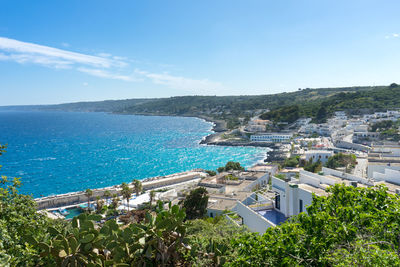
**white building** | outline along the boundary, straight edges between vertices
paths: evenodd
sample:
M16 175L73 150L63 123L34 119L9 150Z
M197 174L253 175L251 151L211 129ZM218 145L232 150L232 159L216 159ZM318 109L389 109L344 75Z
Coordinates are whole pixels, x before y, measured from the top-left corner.
M384 180L384 177L392 177L395 173L389 170L400 171L400 146L396 145L386 145L384 146L376 146L369 152L368 156L367 177L371 178L378 177L379 180Z
M286 143L290 142L290 141L293 136L293 134L285 133L267 133L263 134L251 135L250 140L254 142L259 142L278 143Z
M337 119L346 120L347 120L347 116L345 112L343 111L337 111L335 112L335 116Z
M329 157L333 156L333 151L323 150L310 150L305 152L305 158L308 163L311 159L313 163L319 160L323 163L327 162Z
M353 135L353 142L366 141L373 141L378 139L380 135L379 132L354 132Z
M298 126L302 126L306 125L310 123L312 119L310 118L299 118L296 122L296 123Z
M243 218L243 223L248 226L250 230L263 234L267 228L276 226L286 220L288 217L296 215L302 212L307 212L307 206L311 205L314 194L318 196L326 196L330 195L326 191L327 187L337 184L344 184L348 186L363 187L368 187L382 184L386 186L390 194L398 194L400 191L400 186L388 180L380 181L376 182L372 180L356 176L339 171L323 167L321 175L302 170L300 172L299 179L281 179L276 176L272 178L272 192L269 192L268 195L258 196L261 201L255 202L253 196L245 201L239 201L234 209L236 213Z

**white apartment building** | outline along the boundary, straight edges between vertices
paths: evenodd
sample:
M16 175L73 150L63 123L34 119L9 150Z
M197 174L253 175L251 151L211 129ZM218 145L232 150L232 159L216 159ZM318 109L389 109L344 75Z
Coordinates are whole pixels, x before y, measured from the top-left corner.
M250 137L250 140L254 142L259 142L278 143L286 143L290 142L290 141L293 136L293 134L289 133L266 133L264 134L251 135Z
M300 172L299 179L281 179L276 176L272 177L272 190L265 195L258 196L259 201L254 201L254 197L245 201L238 201L236 206L233 210L243 218L243 223L248 226L251 231L263 234L267 228L275 226L283 222L288 218L303 212L307 212L307 206L311 205L314 194L318 196L329 196L325 188L337 184L344 184L348 186L363 187L368 187L383 184L388 188L389 193L396 194L400 194L400 186L389 180L375 181L323 167L321 174L317 174L302 170Z

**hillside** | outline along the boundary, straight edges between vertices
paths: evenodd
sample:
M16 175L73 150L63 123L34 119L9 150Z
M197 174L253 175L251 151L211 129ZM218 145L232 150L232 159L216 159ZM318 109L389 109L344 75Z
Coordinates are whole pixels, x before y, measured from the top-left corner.
M269 119L278 122L293 122L301 117L312 117L315 122L324 122L328 118L336 111L345 111L350 114L359 114L377 111L382 111L393 108L400 108L400 86L396 84L385 87L378 87L371 90L364 91L362 90L354 92L342 92L327 97L310 100L299 103L288 105L274 109L269 112L262 114L260 118Z
M321 116L319 120L323 120L335 110L350 110L357 113L361 109L382 109L396 107L400 105L400 95L397 87L390 87L381 86L377 87L346 87L340 88L300 89L294 92L264 95L222 96L184 96L165 98L141 99L111 100L92 102L83 102L54 105L30 106L13 107L18 108L48 110L78 111L91 112L110 112L128 114L184 116L193 116L226 121L229 129L239 125L239 118L244 118L245 121L256 114L266 113L261 117L277 121L292 121L302 116L306 116L316 118L321 105L326 109L321 111ZM264 112L271 109L269 113Z

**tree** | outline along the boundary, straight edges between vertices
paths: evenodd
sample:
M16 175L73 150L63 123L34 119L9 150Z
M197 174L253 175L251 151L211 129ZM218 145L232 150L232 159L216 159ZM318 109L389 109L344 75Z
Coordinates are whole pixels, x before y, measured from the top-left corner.
M143 188L142 184L140 180L135 179L132 181L134 188L134 190L136 194L136 196L140 196L139 195L143 189Z
M322 169L322 163L319 159L315 162L313 164L312 159L311 159L305 164L304 169L304 170L315 173L320 172Z
M245 170L244 167L241 166L239 162L229 161L229 163L228 161L224 167L220 167L216 170L220 173L225 171L236 170L243 171Z
M122 183L121 186L122 190L121 191L122 196L126 199L127 203L128 213L129 211L129 199L130 199L132 194L132 190L130 188L126 183Z
M41 260L39 254L39 248L29 244L30 240L48 240L47 228L51 225L56 228L62 227L63 222L59 221L52 221L45 216L42 212L37 212L37 205L30 195L19 194L18 190L21 186L21 182L19 178L10 178L1 174L0 179L0 266L42 266ZM5 146L0 145L0 156L5 152Z
M149 202L150 206L150 210L152 207L152 203L155 196L155 191L153 190L151 190L149 194L150 200Z
M117 194L113 194L112 198L113 197L111 205L112 209L116 209L118 207L120 200Z
M216 174L216 172L212 170L206 170L206 173L211 176L215 176Z
M326 165L326 167L334 169L342 167L346 168L346 170L348 170L354 168L357 163L357 160L355 155L354 154L350 154L338 153L328 158L328 160L325 165Z
M111 196L111 192L108 190L107 189L104 193L104 197L106 198L106 204L109 205L110 203L109 204L110 201L109 200Z
M191 191L184 201L183 206L185 208L186 214L186 219L190 220L193 219L203 218L206 213L206 211L208 203L208 193L206 189L202 187L200 187Z
M99 197L101 196L97 196L96 199L96 211L97 213L101 213L104 206L104 200Z
M324 104L322 104L319 109L316 115L316 118L317 122L325 122L327 117L327 112Z
M90 212L90 200L93 194L93 191L90 189L86 189L85 192L85 194L87 198L87 211Z

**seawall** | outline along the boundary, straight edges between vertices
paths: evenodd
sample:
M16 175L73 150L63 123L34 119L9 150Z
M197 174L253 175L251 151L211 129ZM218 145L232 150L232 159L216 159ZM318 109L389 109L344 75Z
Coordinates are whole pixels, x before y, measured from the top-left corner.
M204 177L207 175L203 170L193 170L185 172L168 175L167 176L150 178L142 181L143 190L150 190L181 183ZM35 200L38 205L38 210L45 209L54 208L71 205L87 202L87 197L84 191L80 191L78 192L74 192L52 196L45 197L41 198L36 198ZM105 187L106 188L93 189L93 194L91 198L91 201L95 200L97 196L104 197L104 192L109 191L112 195L114 194L121 195L121 189L119 185L115 185L117 186ZM133 188L133 184L128 184L132 190Z

